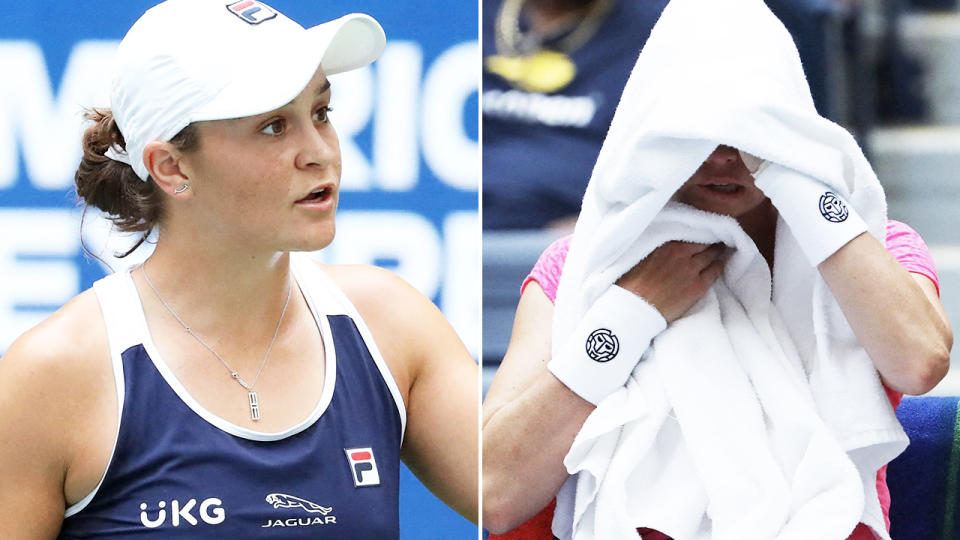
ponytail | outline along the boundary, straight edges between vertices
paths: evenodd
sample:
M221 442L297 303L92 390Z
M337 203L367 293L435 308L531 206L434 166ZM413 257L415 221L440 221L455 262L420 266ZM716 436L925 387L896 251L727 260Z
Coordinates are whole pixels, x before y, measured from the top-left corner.
M137 175L131 166L104 156L110 147L125 148L125 140L117 125L110 109L89 109L84 116L93 123L85 130L83 137L83 157L75 175L76 192L86 205L99 208L120 231L143 233L136 245L125 253L117 255L121 257L128 255L142 244L163 219L164 193L150 177L144 182ZM179 132L171 141L178 149L188 152L197 149L198 143L195 127L191 124Z

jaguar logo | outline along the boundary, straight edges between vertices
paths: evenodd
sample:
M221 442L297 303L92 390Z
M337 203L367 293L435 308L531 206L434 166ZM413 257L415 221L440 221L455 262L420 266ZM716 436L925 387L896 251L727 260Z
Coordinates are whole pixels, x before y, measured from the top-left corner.
M325 516L334 510L332 507L325 507L304 499L290 495L281 493L272 493L266 496L266 502L272 505L275 509L282 508L301 508L312 513L319 513Z

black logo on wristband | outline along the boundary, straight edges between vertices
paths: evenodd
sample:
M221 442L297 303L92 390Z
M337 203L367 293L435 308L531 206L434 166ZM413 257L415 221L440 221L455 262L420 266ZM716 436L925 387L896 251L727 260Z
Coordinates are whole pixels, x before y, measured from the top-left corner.
M586 353L592 360L603 363L612 360L617 354L619 350L619 342L616 336L608 329L601 328L592 332L588 337L586 343Z
M819 209L824 218L831 222L840 223L846 220L849 215L849 211L839 195L828 191L821 196L819 203Z

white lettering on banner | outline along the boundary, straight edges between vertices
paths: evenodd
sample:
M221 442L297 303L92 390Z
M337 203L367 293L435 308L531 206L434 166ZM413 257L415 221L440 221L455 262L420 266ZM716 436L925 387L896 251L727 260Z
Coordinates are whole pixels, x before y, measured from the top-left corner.
M456 190L475 190L479 175L478 142L470 138L464 125L464 104L477 90L477 41L454 44L425 67L422 46L412 41L389 42L380 60L373 66L333 76L333 123L339 135L344 165L344 191L414 191L427 171ZM40 190L68 190L80 156L83 106L108 106L109 68L118 42L92 40L76 42L67 59L63 73L50 75L40 45L29 41L0 40L0 66L15 76L0 77L0 199L12 194L15 205L25 180ZM469 218L453 213L444 222L447 248L463 255L444 256L444 241L436 225L417 211L444 201L434 201L427 192L407 211L346 210L338 216L338 239L320 258L332 263L397 261L391 268L427 296L435 299L442 284L451 283L438 302L452 314L453 323L468 344L476 341L470 313L478 304L470 293L477 288L465 277L476 274L475 261L460 250L476 249L477 236L469 237ZM79 293L81 269L78 212L69 206L58 209L0 209L0 354L22 333ZM107 261L104 271L118 271L144 260L154 248L148 243L123 260L111 255L132 245L137 236L118 233L95 209L88 211L83 236L89 248ZM369 135L371 155L366 155L356 141ZM17 186L21 155L27 176Z
M333 109L330 118L339 138L343 168L341 186L342 190L369 191L373 188L370 163L353 139L367 126L370 121L373 109L373 89L374 83L372 70L370 66L331 76L331 105Z
M479 352L480 307L481 303L480 272L480 247L477 241L480 237L478 212L464 212L449 213L443 224L444 254L445 262L440 307L472 355L476 357Z
M479 57L475 40L450 47L435 60L424 76L422 95L418 97L423 69L422 49L414 42L390 42L376 66L376 75L370 66L330 77L334 82L332 119L339 135L344 166L343 189L368 191L375 187L392 191L412 189L419 176L418 110L422 123L421 138L424 158L434 175L455 189L475 190L478 179L478 142L467 136L463 123L463 104L478 87L474 67ZM0 167L0 189L11 186L18 175L18 141L22 147L28 176L35 187L50 190L69 188L79 159L83 106L109 106L109 76L99 76L111 63L118 41L79 41L71 52L56 95L39 45L28 41L0 41L0 65L18 76L0 78ZM374 168L353 139L372 122Z
M397 264L392 270L429 298L436 296L440 283L441 259L441 241L436 227L420 214L398 211L348 211L337 216L337 233L334 241L327 249L327 260L333 264L373 264L379 260L396 260Z
M478 354L479 281L478 270L478 216L473 210L448 214L443 224L443 240L434 225L420 214L400 211L342 211L338 216L338 237L330 247L313 255L330 264L371 264L393 259L397 263L392 270L428 297L435 297L441 290L440 306L472 354ZM0 273L0 342L0 352L6 349L16 337L48 316L58 307L80 292L78 213L73 210L14 209L0 211ZM91 251L105 260L104 272L120 271L143 261L153 251L153 243L146 243L129 256L122 259L111 256L118 251L125 251L133 241L131 235L113 231L110 223L93 209L87 215L83 230L84 242ZM37 261L23 260L23 256L62 259ZM21 305L43 307L29 310L16 309Z
M477 67L480 61L477 42L465 42L447 49L435 60L425 78L422 98L423 108L423 124L422 128L423 154L426 162L437 177L451 187L464 190L474 190L477 186L479 171L479 144L465 134L463 123L464 104L469 96L478 89Z
M58 190L70 187L80 156L80 138L82 131L82 107L109 103L104 65L109 67L117 42L113 41L84 41L77 44L69 58L55 99L43 54L37 43L23 41L0 41L0 64L8 75L0 79L0 185L0 189L11 186L18 173L17 141L21 142L28 176L35 187L47 190Z
M375 122L373 133L373 152L375 163L376 180L380 188L393 191L409 190L416 186L419 171L418 132L420 77L422 70L422 54L420 46L413 42L390 42L376 64L378 83Z
M524 121L541 123L545 125L557 127L586 127L593 119L598 106L591 96L577 96L547 95L516 90L503 91L499 90L488 90L483 93L483 114L497 117L517 118Z
M79 272L73 259L80 248L79 243L78 224L75 213L69 210L14 209L0 211L0 274L0 351L4 350L18 336L45 318L79 292L80 281ZM27 311L16 309L18 305L42 306L50 308ZM53 260L22 260L23 256L51 258Z

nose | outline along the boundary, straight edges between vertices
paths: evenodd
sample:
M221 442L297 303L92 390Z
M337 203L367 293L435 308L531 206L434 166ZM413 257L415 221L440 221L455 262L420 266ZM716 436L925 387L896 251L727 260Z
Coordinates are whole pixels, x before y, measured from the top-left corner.
M298 142L299 147L296 160L296 166L301 169L315 167L325 168L340 161L340 152L338 138L331 124L316 124L308 121L303 127Z
M724 166L732 164L739 159L739 153L737 149L733 147L725 145L719 145L710 155L706 160L706 163L715 166Z

